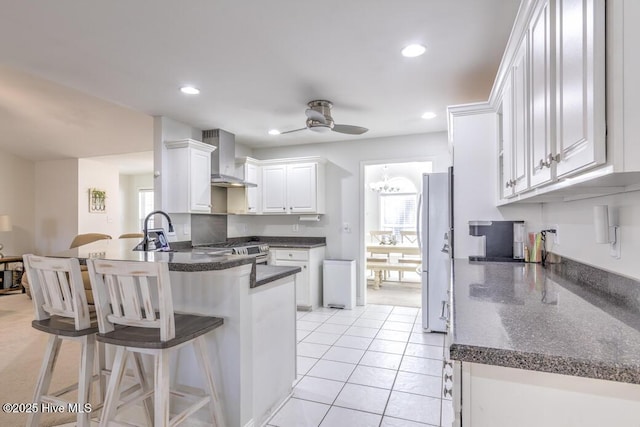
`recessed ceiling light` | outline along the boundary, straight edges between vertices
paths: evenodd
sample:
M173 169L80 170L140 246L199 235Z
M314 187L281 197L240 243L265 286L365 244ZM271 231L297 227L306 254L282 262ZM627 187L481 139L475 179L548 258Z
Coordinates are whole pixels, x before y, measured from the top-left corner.
M180 88L181 92L191 95L196 95L200 93L200 90L194 87L190 86L184 86Z
M425 112L421 117L424 119L432 119L436 117L437 115L435 113L431 112Z
M271 135L279 135L281 132L279 130L275 129L272 129L268 131L268 134Z
M421 55L425 53L426 49L425 46L418 44L412 44L403 48L401 52L403 56L408 57L416 57Z

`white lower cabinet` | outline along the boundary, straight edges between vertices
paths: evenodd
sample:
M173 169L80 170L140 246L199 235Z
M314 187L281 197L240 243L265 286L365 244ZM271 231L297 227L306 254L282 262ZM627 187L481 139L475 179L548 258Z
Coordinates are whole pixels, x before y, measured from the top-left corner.
M614 426L638 426L640 421L640 385L519 369L465 362L454 362L454 426L471 427L591 427Z
M325 247L321 247L305 249L293 249L275 248L272 246L270 251L269 262L272 265L301 267L301 272L296 275L296 302L298 309L305 310L312 310L322 306L322 262L325 257Z

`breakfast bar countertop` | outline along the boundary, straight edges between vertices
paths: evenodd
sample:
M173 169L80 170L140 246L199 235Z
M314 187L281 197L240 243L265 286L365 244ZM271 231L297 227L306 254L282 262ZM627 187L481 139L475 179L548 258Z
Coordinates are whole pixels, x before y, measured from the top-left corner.
M210 251L196 249L187 251L155 252L136 251L132 249L140 242L139 238L126 238L122 239L105 239L53 254L54 256L79 258L81 261L90 258L131 261L168 262L169 271L181 271L188 272L222 270L253 263L255 258L248 256L223 254L219 251L209 250Z
M485 262L472 262L456 258L453 268L453 301L450 357L455 360L561 374L640 384L640 316L634 308L605 293L577 283L556 266L544 268L536 264Z

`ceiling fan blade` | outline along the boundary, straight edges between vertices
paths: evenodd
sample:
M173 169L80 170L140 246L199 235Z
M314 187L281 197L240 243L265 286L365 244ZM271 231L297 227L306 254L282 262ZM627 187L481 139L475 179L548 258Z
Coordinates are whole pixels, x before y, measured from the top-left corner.
M307 109L305 112L306 116L310 119L326 124L327 120L325 116L320 112L316 110L312 109Z
M281 131L280 135L287 134L300 131L308 129L305 127L303 128L298 129L282 132Z
M368 131L368 128L366 128L358 126L338 124L335 124L332 130L336 132L338 132L346 134L359 135L364 133Z

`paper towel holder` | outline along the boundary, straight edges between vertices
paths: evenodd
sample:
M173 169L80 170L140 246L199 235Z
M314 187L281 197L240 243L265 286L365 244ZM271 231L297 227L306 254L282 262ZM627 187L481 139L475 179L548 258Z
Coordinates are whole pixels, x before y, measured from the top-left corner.
M610 255L616 258L620 258L620 245L618 233L619 226L610 224L608 210L608 205L595 205L594 210L595 242L601 244L610 244Z

